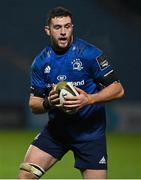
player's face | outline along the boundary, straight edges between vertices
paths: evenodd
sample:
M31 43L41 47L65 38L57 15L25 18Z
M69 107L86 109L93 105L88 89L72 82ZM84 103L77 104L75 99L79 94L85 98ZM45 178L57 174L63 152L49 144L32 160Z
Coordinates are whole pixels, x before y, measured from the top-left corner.
M47 25L45 28L46 33L50 36L53 47L57 50L63 50L67 49L70 45L72 41L73 37L72 33L73 31L73 26L71 20L72 19L68 16L66 17L56 17L51 19L51 22L49 28Z

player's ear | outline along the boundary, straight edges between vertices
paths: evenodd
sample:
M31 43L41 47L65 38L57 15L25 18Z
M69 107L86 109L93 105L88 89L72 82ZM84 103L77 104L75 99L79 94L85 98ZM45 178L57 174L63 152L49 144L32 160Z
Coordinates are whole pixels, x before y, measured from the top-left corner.
M45 31L48 36L50 36L50 30L49 26L45 26Z

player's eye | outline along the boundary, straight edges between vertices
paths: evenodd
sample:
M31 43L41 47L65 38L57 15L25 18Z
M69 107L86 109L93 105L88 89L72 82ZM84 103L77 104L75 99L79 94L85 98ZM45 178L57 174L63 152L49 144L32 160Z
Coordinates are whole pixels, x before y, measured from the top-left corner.
M54 28L56 30L58 30L62 27L59 25L55 25Z
M69 24L65 25L65 28L68 29L72 27L72 24Z

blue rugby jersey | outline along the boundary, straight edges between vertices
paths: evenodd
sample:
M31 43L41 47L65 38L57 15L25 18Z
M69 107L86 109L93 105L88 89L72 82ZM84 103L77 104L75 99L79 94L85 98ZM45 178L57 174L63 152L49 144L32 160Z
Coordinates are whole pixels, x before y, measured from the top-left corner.
M114 70L107 60L106 61L100 60L103 53L100 49L93 45L81 39L76 38L73 42L70 47L65 54L61 55L56 54L53 50L51 46L46 47L34 60L31 67L31 86L39 91L44 95L51 90L52 85L56 84L60 81L64 80L72 83L76 86L80 88L89 94L91 94L100 91L97 80L102 77ZM52 132L57 135L62 133L62 137L67 136L77 141L87 141L97 139L105 135L106 120L105 113L105 109L103 104L94 104L92 105L88 105L84 107L75 114L71 115L66 114L56 108L51 108L48 113L49 115L49 122L46 127Z

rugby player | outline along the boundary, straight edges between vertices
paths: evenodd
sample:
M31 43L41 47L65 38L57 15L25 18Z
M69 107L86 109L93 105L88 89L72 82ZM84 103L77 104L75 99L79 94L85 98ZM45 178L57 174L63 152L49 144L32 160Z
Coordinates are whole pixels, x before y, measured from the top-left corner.
M67 9L63 7L56 7L50 11L46 20L45 31L50 38L50 45L44 48L39 55L36 56L31 67L31 92L29 101L29 105L33 113L44 113L48 112L49 118L49 122L34 140L28 149L24 159L20 166L19 179L38 179L70 150L73 152L75 160L75 168L79 169L84 179L107 179L107 161L106 138L105 132L106 124L105 110L104 103L121 98L124 94L124 89L112 66L101 49L97 48L96 46L74 36L73 33L73 24L72 13ZM66 96L65 98L64 107L71 109L72 108L78 108L77 112L73 114L68 114L60 110L59 105L59 98L54 86L60 81L72 82L76 86L76 90L79 92L79 96L70 97Z

